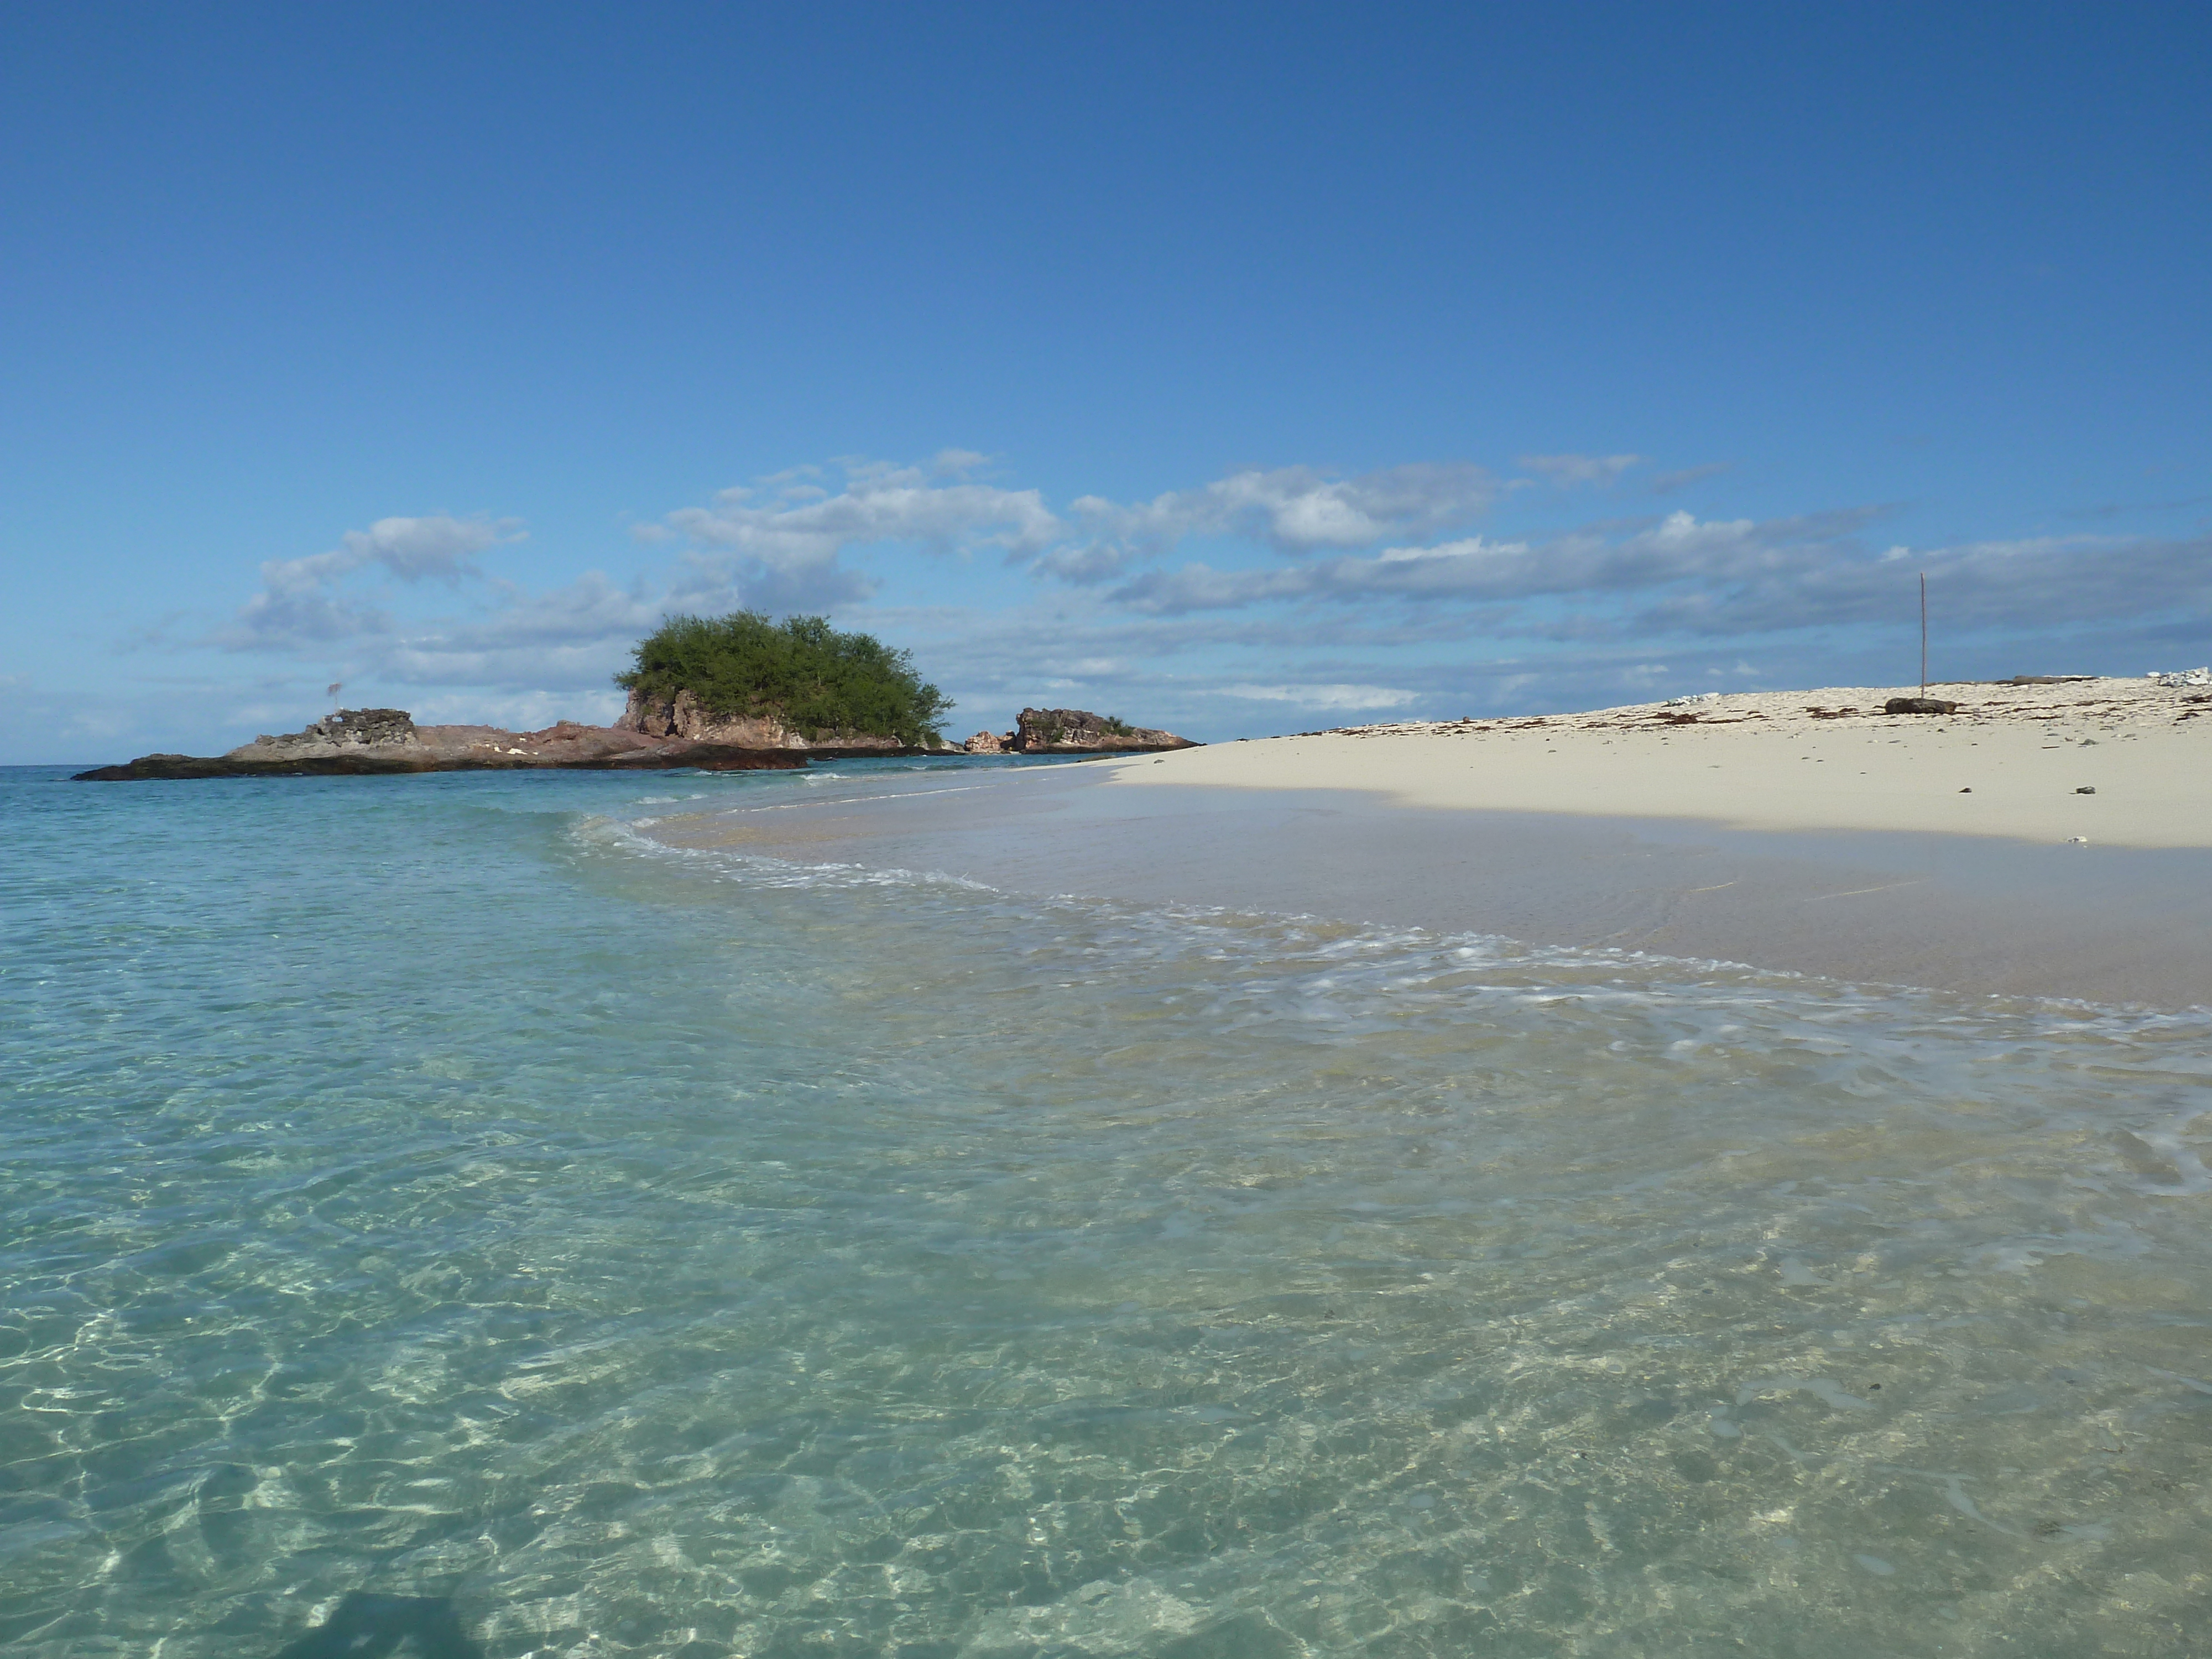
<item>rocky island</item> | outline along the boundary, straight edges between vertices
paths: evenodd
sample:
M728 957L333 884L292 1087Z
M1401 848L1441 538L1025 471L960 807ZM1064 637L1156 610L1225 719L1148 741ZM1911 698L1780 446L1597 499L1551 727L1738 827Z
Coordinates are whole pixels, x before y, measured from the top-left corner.
M262 736L218 757L155 754L75 775L79 781L130 781L269 776L369 775L461 770L505 770L533 768L641 770L682 768L727 770L799 768L806 764L803 755L789 750L750 749L717 743L653 738L630 731L562 721L538 732L520 732L480 725L416 726L408 711L388 709L339 710L295 733Z
M1133 726L1115 717L1070 709L1024 708L1019 714L1016 729L1000 741L1003 751L1026 754L1108 754L1152 752L1199 747L1194 741L1162 730Z
M216 757L159 753L75 775L80 781L127 781L555 769L613 770L694 769L716 771L794 769L818 760L960 753L1097 754L1190 747L1189 740L1082 711L1024 709L1014 732L948 744L939 728L950 701L915 672L908 655L863 634L838 632L823 617L793 617L777 623L757 612L717 617L674 617L635 648L635 666L616 678L629 696L623 714L610 727L562 721L539 731L519 732L483 725L417 726L408 711L390 708L340 709L294 733L264 735Z

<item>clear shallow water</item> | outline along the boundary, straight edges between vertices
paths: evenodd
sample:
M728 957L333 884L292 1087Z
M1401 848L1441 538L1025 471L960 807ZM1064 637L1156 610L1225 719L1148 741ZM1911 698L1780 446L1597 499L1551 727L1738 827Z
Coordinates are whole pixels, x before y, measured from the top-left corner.
M2191 1654L2212 1617L2205 1476L2212 1462L2212 1033L2205 1021L1870 993L1734 969L1258 918L1021 899L931 878L665 851L624 827L634 819L796 792L898 787L879 765L814 778L530 775L118 787L0 772L0 1648L31 1655L272 1656L313 1632L415 1629L402 1654L963 1656Z

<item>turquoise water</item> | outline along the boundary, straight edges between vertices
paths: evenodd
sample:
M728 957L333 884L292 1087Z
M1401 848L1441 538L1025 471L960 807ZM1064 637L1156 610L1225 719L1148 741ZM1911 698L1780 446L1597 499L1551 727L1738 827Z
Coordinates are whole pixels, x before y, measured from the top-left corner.
M632 823L792 792L896 788L914 769L878 763L826 776L468 776L100 787L1 772L0 1649L31 1656L303 1654L1015 1656L2191 1654L2212 1617L2212 1030L2205 1019L1871 992L1739 969L1271 918L1023 898L918 874L668 851Z

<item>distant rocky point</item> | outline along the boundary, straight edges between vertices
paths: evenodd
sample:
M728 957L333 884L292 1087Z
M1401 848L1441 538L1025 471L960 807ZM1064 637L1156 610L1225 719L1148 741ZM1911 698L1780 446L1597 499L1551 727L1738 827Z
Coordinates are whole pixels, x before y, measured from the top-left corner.
M895 738L830 731L809 739L773 716L715 716L704 712L688 691L663 701L633 691L623 718L611 727L566 721L525 733L483 725L417 726L408 710L341 708L295 733L265 734L218 757L156 753L75 775L81 781L146 781L232 777L389 775L432 772L538 769L650 770L686 768L720 771L803 769L810 759L845 759L923 755L1137 752L1195 747L1188 739L1082 711L1024 709L1014 732L980 732L965 744L902 745Z
M262 736L217 758L159 753L75 775L82 781L173 780L227 777L368 775L534 769L647 770L681 768L722 770L797 769L806 764L801 754L708 741L654 737L630 731L562 721L538 732L520 732L481 725L416 726L408 711L387 709L338 710L295 733Z
M1119 719L1080 710L1023 708L1015 731L1000 741L1004 749L1018 754L1150 752L1199 747L1194 741L1162 730L1131 726ZM975 752L975 740L970 740L969 750Z

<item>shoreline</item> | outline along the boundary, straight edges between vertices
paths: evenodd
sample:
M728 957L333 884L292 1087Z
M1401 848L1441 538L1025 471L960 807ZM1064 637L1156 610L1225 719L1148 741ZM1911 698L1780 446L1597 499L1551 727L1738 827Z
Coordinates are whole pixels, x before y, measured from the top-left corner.
M2087 679L2046 686L1930 685L1960 705L1949 715L1882 714L1890 688L1831 688L1780 693L1735 694L1548 716L1360 726L1219 744L1165 758L1166 770L1119 762L1115 771L1127 785L1358 790L1408 805L1684 820L1745 830L1917 832L2143 848L2212 848L2212 692L2139 680Z
M1407 732L1395 759L1375 739L1344 735L1258 740L1078 767L981 772L948 789L943 777L869 780L869 799L846 795L665 817L645 832L672 846L745 850L778 858L942 872L1006 890L1205 906L1510 938L1534 945L1624 950L1875 984L2179 1010L2212 1000L2212 811L2187 818L2191 792L2212 791L2212 771L2185 757L2212 758L2212 725L2137 737L2125 776L2171 768L2165 804L2133 842L2106 820L2086 846L2021 832L2016 813L2001 834L1893 823L1745 826L1758 812L1668 813L1633 798L1613 811L1570 806L1463 804L1468 737ZM1601 750L1613 727L1599 714L1547 718L1551 739ZM1462 769L1425 786L1411 774L1435 745L1455 745ZM2081 803L2135 816L2138 804L2124 787ZM1526 775L1541 754L1524 739L1512 762ZM1363 744L1389 765L1338 763ZM1742 731L1721 726L1696 738L1738 744Z

